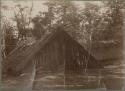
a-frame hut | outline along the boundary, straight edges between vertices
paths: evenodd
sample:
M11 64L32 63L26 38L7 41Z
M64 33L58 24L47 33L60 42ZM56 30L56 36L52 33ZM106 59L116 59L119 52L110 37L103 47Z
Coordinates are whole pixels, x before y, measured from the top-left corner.
M35 79L39 78L43 76L43 74L47 72L58 73L63 73L63 79L62 80L61 84L69 84L64 80L67 80L66 76L64 76L65 75L72 73L82 73L84 69L98 69L101 67L97 60L91 55L76 41L65 31L59 29L49 35L44 39L39 40L34 44L31 46L21 48L21 47L15 50L6 58L5 67L9 72L13 72L14 74L23 72L29 65L31 63L33 63L35 65L36 71ZM35 82L34 87L37 88L38 88L35 84L37 83ZM42 73L42 76L41 75Z

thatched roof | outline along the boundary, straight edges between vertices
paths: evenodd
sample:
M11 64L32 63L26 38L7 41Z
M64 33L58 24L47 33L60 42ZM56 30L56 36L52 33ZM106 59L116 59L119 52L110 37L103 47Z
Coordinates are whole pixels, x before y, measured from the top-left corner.
M46 44L50 43L51 42L53 41L51 40L58 39L59 36L62 36L66 39L72 41L76 44L80 46L79 47L86 53L84 54L88 54L89 55L87 51L77 42L71 37L63 30L58 30L50 34L46 37L43 39L41 39L37 41L33 45L29 46L22 47L21 45L21 47L17 47L14 51L12 51L10 55L8 55L5 61L5 65L6 67L4 68L10 68L15 71L19 71L23 69L24 69L29 62L29 61L33 61L32 60L39 51L40 50L46 46ZM95 60L97 60L92 56L90 55L91 58Z
M22 69L26 66L30 59L32 59L34 56L41 48L42 47L49 41L51 41L52 37L55 37L53 35L57 34L55 33L56 32L52 33L44 38L43 40L43 38L39 40L35 41L37 42L32 45L28 46L20 46L16 48L6 57L5 61L5 65L6 67L4 68L12 68L14 70L18 71Z

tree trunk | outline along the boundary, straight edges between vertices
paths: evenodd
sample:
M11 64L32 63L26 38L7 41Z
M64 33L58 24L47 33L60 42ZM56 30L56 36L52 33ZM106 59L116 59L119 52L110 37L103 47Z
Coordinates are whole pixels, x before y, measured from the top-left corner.
M2 73L1 75L2 71L2 47L0 47L0 86L1 84L1 79ZM0 31L0 43L3 43L2 42L2 37L5 37L1 35L4 33L2 33L3 31ZM0 15L0 17L1 17L1 16ZM0 44L0 45L1 45L2 44Z

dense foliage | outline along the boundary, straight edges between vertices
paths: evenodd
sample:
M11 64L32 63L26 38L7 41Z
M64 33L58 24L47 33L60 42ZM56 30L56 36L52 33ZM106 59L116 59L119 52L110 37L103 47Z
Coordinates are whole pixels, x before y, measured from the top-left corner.
M15 15L12 20L16 23L16 30L18 33L18 34L15 40L19 40L15 42L12 38L7 39L10 35L8 35L8 32L4 32L7 34L5 36L6 40L5 45L9 45L7 44L8 42L6 41L11 41L12 44L15 45L22 43L22 41L25 41L29 39L29 37L32 37L38 39L42 38L47 34L54 31L56 28L57 27L59 26L69 33L74 39L78 41L90 51L91 51L91 49L92 45L96 45L94 43L104 43L114 44L122 44L122 32L123 20L123 16L124 4L122 0L112 0L103 2L99 1L103 4L101 6L88 2L85 3L84 8L81 8L77 7L73 1L58 0L54 0L52 1L48 1L44 4L48 7L48 11L41 12L41 10L35 17L31 17L33 10L33 4L32 2L32 7L22 7L21 5L17 5L15 6L17 10L15 11L14 12L14 16ZM5 26L7 27L2 30L4 31L8 31L9 28L9 32L13 30L13 25L10 26ZM30 28L30 24L34 24L33 28ZM4 6L2 8L5 10L8 8ZM11 37L12 35L13 37L13 33L11 33ZM5 47L5 49L8 49L8 47ZM23 42L24 44L27 42ZM9 50L7 53L7 55L9 51L10 52ZM13 46L12 49L14 49Z

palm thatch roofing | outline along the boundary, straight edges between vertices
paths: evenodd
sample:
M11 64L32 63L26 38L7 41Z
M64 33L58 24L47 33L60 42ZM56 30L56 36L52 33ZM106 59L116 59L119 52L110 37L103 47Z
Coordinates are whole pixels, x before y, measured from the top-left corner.
M36 43L33 44L33 45L22 47L23 46L19 47L18 47L10 53L11 54L7 56L4 63L5 69L10 69L16 72L18 72L24 69L27 65L28 64L30 64L28 63L32 61L32 60L39 51L39 50L44 49L44 48L48 43L52 44L50 43L54 41L52 40L58 39L58 37L63 36L64 39L71 41L80 47L81 50L79 51L84 51L85 54L90 55L90 59L91 57L94 61L95 59L96 64L99 64L97 60L84 49L83 46L82 46L69 35L66 31L62 30L59 30L58 28L58 30L54 32L49 34L48 36L43 39L37 40Z

